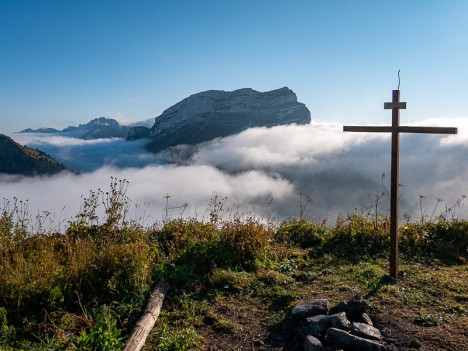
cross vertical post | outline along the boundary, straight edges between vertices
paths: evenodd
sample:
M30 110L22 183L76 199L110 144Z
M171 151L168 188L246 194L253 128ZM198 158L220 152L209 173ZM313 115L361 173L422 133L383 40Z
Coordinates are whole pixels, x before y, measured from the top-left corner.
M343 126L343 131L348 132L364 132L379 133L388 132L392 133L391 156L391 183L390 206L390 274L394 279L398 278L398 212L399 168L399 133L419 133L442 134L457 134L457 128L447 127L424 127L400 126L400 109L406 109L406 102L400 102L400 90L392 90L392 102L384 103L384 109L392 109L392 126Z
M400 112L398 107L394 107L392 110L392 130L391 157L391 186L390 203L391 211L390 226L390 274L393 278L397 278L398 274L398 206L399 174L399 133L398 129L400 120ZM400 103L400 90L392 90L392 103Z

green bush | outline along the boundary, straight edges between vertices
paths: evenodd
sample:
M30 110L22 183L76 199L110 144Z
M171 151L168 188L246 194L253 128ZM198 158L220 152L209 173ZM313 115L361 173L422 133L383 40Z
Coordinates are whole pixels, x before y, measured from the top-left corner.
M409 256L420 256L436 258L442 260L455 261L468 258L468 221L462 220L454 220L452 221L441 221L434 223L430 223L420 224L410 223L400 228L400 240L402 251Z
M377 223L374 221L368 221L363 215L357 214L351 214L345 219L339 218L335 227L328 231L324 238L322 246L323 252L331 254L338 257L348 258L352 260L356 260L365 257L379 257L388 256L390 240L389 229L389 222L387 218L380 219Z
M194 226L190 221L189 228L197 229L188 235L186 226L181 226L179 222L172 231L166 231L169 227L165 225L163 244L168 247L167 239L169 234L174 241L169 250L173 259L167 270L171 283L181 287L189 287L199 281L205 280L212 271L216 268L253 271L259 263L264 261L271 240L272 230L253 220L243 222L237 221L223 223L221 229L215 229L211 224Z
M249 271L254 270L259 262L265 261L268 249L273 236L273 231L257 221L253 219L249 219L244 222L237 219L231 222L226 222L221 229L221 245L226 248L232 262L232 268L242 268Z
M216 226L211 223L205 223L195 219L191 219L187 220L183 219L176 219L166 222L161 230L156 230L151 233L150 236L153 241L157 242L163 251L170 257L176 256L190 244L196 242L209 242L216 241L219 236L219 232L216 227Z
M73 338L69 341L67 346L74 344L76 351L88 351L92 350L107 351L119 351L123 349L123 344L121 336L121 332L117 327L116 319L112 316L111 311L107 306L103 305L97 311L94 317L93 325L87 330L86 329L82 330L77 338Z
M448 256L452 258L468 257L468 221L458 220L448 222L444 220L434 224L429 224L430 232L427 243L430 249L438 253L440 257Z
M302 219L303 220L296 220L289 222L283 222L277 231L275 237L276 241L283 242L293 246L297 245L303 248L308 248L317 246L321 244L323 240L323 237L327 230L327 228L323 226L318 225Z

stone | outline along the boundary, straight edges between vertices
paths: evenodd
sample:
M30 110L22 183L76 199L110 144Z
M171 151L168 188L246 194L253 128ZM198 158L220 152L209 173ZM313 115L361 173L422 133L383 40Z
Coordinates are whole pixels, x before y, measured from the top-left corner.
M395 284L397 280L389 275L385 274L380 278L380 283L385 284L393 285Z
M327 343L333 344L346 350L353 351L386 351L385 346L375 341L359 337L342 330L334 328L329 328L326 337Z
M325 348L326 351L345 351L339 347L335 345L326 345Z
M367 324L371 326L373 326L373 323L370 317L367 313L362 313L364 314L361 314L357 321L358 322Z
M363 323L354 322L351 326L351 333L358 336L368 339L379 341L381 340L381 335L380 331L376 328L367 324Z
M351 326L351 322L348 320L345 312L341 312L328 316L328 320L331 327L344 330L349 330Z
M347 302L342 302L330 309L330 314L335 314L341 312L345 312L347 316L350 321L358 321L361 315L367 312L368 306L368 302L357 294L355 297Z
M149 138L151 130L149 128L142 126L138 126L130 128L127 134L126 140L135 140L145 138Z
M355 296L354 298L346 302L341 303L329 310L328 307L328 300L324 299L318 299L298 304L292 309L292 315L297 318L301 319L298 330L299 334L304 341L304 350L345 351L384 351L397 350L390 344L383 345L382 336L379 330L372 325L372 321L366 311L368 306L367 301L359 296ZM347 313L360 322L355 321L351 322ZM340 309L340 312L332 313Z
M304 341L304 351L323 351L325 350L322 344L318 339L313 336L310 335L306 337Z
M292 312L292 316L298 318L305 318L310 316L319 315L326 315L328 311L328 300L324 299L317 299L308 302L300 303L293 308Z
M266 92L259 92L252 89L246 88L228 92L216 90L210 90L192 95L167 109L159 116L155 118L155 122L150 132L151 141L147 148L155 153L170 147L183 144L193 145L212 140L219 137L224 137L236 134L253 127L270 127L291 124L310 124L310 112L304 104L298 102L296 94L288 87Z
M305 325L306 325L305 329L309 335L317 336L321 337L325 336L327 330L330 326L329 316L325 315L315 315L317 316L308 317L306 320Z
M347 302L341 302L331 308L329 312L331 313L329 314L334 314L342 312L345 312L346 314L347 306Z

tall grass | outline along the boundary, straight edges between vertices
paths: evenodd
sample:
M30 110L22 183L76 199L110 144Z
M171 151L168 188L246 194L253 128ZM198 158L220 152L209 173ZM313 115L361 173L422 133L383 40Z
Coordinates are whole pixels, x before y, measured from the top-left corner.
M223 221L218 215L223 202L214 204L208 221L193 219L167 219L164 223L147 228L127 218L130 201L126 195L128 181L112 179L109 191L99 190L82 199L81 211L68 224L64 234L41 230L31 232L26 204L15 199L12 203L5 201L0 218L0 349L11 350L118 350L139 316L152 286L161 277L168 279L175 290L203 289L211 284L215 290L224 271L239 272L239 277L254 273L260 277L259 285L266 279L261 272L264 267L285 265L284 252L298 248L306 249L316 257L324 256L352 260L387 256L389 243L389 222L387 217L369 218L361 214L351 214L339 218L334 226L312 223L304 219L286 221L277 227L269 226L254 218ZM460 219L447 220L440 218L432 221L408 223L400 229L400 246L402 254L413 259L440 260L448 263L466 260L468 243L468 221ZM292 298L283 291L278 298L288 301ZM282 275L278 273L267 279L282 280ZM160 332L166 335L179 335L169 332ZM186 345L197 344L193 340Z

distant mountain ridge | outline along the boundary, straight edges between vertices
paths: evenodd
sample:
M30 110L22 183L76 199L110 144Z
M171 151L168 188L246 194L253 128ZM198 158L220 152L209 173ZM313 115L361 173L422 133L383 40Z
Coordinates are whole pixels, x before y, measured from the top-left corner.
M161 115L155 118L153 126L149 128L143 125L127 126L121 125L114 119L102 117L94 119L88 123L68 127L62 130L52 128L28 129L23 130L19 133L41 133L56 134L86 139L113 138L123 138L127 140L148 139L147 148L153 152L158 152L170 147L182 144L194 145L221 137L231 136L253 127L270 127L291 124L309 124L311 120L310 112L305 104L298 102L296 94L290 88L285 87L271 91L261 92L249 88L245 88L232 91L210 90L191 95L165 110Z
M23 146L17 143L6 135L0 134L0 173L11 174L32 175L55 174L65 170L64 166L49 156L38 150Z
M138 127L129 131L128 139L136 139L140 137L147 137L151 139L148 145L149 150L157 152L169 147L181 144L195 144L211 140L218 137L224 137L236 134L252 127L268 127L291 124L307 124L311 122L310 112L304 104L298 102L296 94L290 88L284 87L276 90L265 92L259 92L249 88L245 88L229 92L216 90L211 90L194 94L165 110L160 116L155 119L155 123L151 129Z
M129 130L133 127L121 125L114 119L104 117L100 117L92 120L85 124L81 124L78 126L70 126L62 130L58 130L53 128L40 128L35 130L30 128L20 131L20 133L40 133L63 134L72 135L79 138L88 140L92 139L109 138L126 138Z

